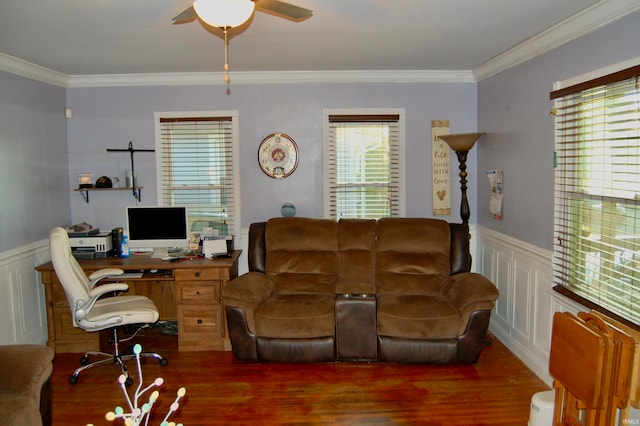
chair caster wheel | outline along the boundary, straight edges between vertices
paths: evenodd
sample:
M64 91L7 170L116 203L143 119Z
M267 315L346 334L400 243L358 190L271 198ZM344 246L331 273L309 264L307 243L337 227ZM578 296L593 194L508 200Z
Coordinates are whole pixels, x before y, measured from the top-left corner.
M168 359L164 358L163 357L160 361L160 365L163 366L167 366L169 362Z
M69 380L68 380L71 385L73 385L77 384L79 377L75 375L73 375L69 377Z
M129 377L127 377L124 384L125 384L126 387L129 387L133 385L133 378Z
M80 364L83 365L83 366L88 364L89 362L89 357L86 355L84 355L80 360Z

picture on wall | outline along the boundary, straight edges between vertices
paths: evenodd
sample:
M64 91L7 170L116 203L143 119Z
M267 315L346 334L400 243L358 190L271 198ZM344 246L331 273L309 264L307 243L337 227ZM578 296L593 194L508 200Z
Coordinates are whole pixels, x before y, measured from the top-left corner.
M439 139L439 136L449 134L449 120L432 120L432 184L433 216L447 216L451 214L450 193L450 148L444 141Z

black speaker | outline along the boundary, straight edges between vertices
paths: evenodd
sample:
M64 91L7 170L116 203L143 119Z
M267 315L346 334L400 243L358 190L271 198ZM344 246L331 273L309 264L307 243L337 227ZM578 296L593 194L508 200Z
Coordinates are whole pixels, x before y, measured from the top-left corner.
M121 227L116 227L118 228L113 228L111 232L113 249L114 257L120 257L121 255L121 248L123 237L123 228Z

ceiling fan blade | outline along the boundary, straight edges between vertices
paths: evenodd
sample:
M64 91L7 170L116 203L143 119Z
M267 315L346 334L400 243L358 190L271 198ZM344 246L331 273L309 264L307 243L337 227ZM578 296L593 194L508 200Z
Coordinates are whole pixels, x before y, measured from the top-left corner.
M173 18L172 17L173 24L180 24L193 21L197 18L197 16L194 8L191 6Z
M296 21L300 21L309 17L313 14L312 10L287 3L277 0L254 0L256 4L256 8L261 11L273 14L277 16Z

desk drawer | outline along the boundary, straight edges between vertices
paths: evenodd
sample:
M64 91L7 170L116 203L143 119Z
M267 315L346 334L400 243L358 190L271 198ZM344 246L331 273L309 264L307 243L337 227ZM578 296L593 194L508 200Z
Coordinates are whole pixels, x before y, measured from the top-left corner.
M215 336L220 337L222 328L222 308L218 305L212 306L178 306L178 316L179 338L189 340L200 337L205 338Z
M177 299L178 303L185 301L191 303L220 303L220 295L218 283L204 283L196 281L194 282L179 282L177 285Z
M220 279L221 273L219 268L204 268L200 269L175 269L175 281L208 280L216 280Z

